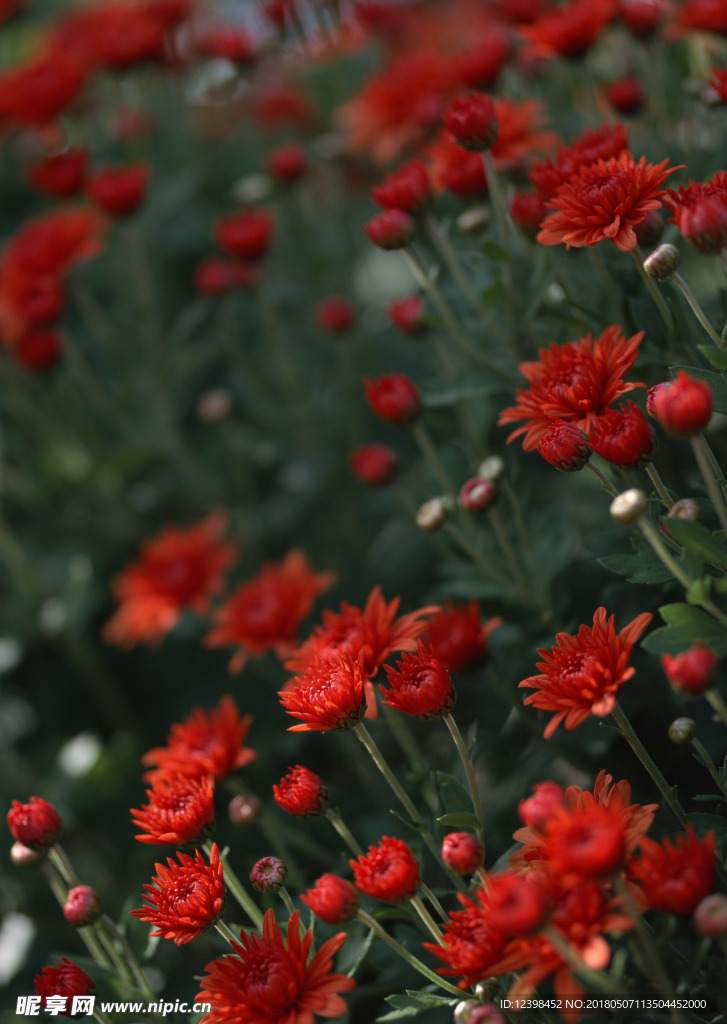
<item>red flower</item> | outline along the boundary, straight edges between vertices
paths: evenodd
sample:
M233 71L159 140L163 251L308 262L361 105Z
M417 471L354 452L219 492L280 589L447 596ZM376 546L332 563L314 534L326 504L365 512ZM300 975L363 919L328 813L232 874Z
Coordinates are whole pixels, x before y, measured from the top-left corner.
M98 892L87 885L78 885L69 889L63 911L65 919L74 927L83 927L93 924L101 914L101 902Z
M501 959L507 942L506 936L494 926L485 907L486 895L483 889L476 889L474 896L474 901L458 893L458 898L465 909L451 912L444 926L444 945L425 942L423 946L448 966L438 968L437 973L447 976L461 977L458 987L464 989L493 974L493 969Z
M144 163L131 166L107 168L96 172L89 178L86 187L87 193L96 205L112 216L119 218L130 216L137 210L145 198L149 176L149 169Z
M444 114L444 124L455 142L464 149L470 151L480 151L488 149L496 140L498 133L498 121L493 102L489 96L481 93L474 93L469 95L455 98L451 100Z
M58 208L25 224L6 248L2 261L3 277L6 270L11 273L20 273L37 278L58 278L63 276L78 262L95 256L101 250L101 237L107 222L100 213L88 207Z
M185 609L202 614L208 610L211 596L221 589L224 574L236 557L238 547L219 541L227 521L225 513L215 512L196 525L186 528L166 526L153 538L142 545L139 557L116 577L112 584L115 598L121 606L104 628L103 635L108 642L127 648L141 642L159 642L177 623Z
M382 486L389 482L396 472L398 464L396 454L389 446L381 444L370 444L362 447L351 453L348 458L349 465L353 473L363 482L371 486Z
M300 897L315 916L329 924L338 925L346 923L355 917L360 905L360 895L356 888L349 882L334 874L326 873L317 880L314 886Z
M274 230L274 223L271 216L261 211L245 210L219 219L215 233L217 242L228 255L241 260L259 260L267 253Z
M667 168L668 158L657 165L648 163L644 156L637 163L627 150L620 155L581 167L577 175L559 187L547 205L554 211L546 217L536 240L545 246L565 243L567 248L591 245L610 239L621 251L631 251L638 245L634 227L645 220L649 211L659 208L661 198L666 190L660 187L669 175L679 168Z
M552 197L559 187L577 175L581 167L587 166L619 155L628 148L628 134L626 128L619 122L612 124L605 124L597 129L586 129L578 139L572 140L570 146L562 148L558 153L554 163L551 158L542 162L536 161L528 174L539 195L545 200Z
M452 832L445 836L442 842L442 858L446 865L459 874L464 876L473 874L484 864L485 848L481 841L471 834L466 832Z
M601 33L615 13L613 0L570 0L570 2L547 10L532 25L521 28L520 33L530 43L529 52L539 56L552 57L579 58L585 55L598 39Z
M431 649L419 641L417 654L404 653L396 668L384 666L389 689L379 685L385 705L406 714L426 720L437 718L449 713L455 702L455 693L451 678L446 669L438 662Z
M326 658L320 657L309 665L306 672L290 680L285 689L278 694L285 710L294 717L300 719L302 724L290 727L288 731L334 731L353 727L361 720L366 709L366 700L362 667L363 655L355 661L346 653Z
M302 147L294 143L290 143L276 148L268 157L266 164L267 170L274 179L285 184L294 183L304 176L308 168L307 157Z
M582 625L575 636L560 632L556 638L556 645L548 652L540 648L538 652L545 660L536 664L543 674L526 678L518 685L537 691L525 698L524 704L556 713L545 729L544 736L548 739L562 722L570 732L593 714L602 717L610 713L615 705L617 692L621 685L633 676L635 670L628 665L633 645L649 624L652 614L642 613L616 634L613 615L608 618L605 608L601 607L595 612L592 627Z
M400 300L393 301L388 308L389 319L393 325L404 334L415 335L420 333L427 328L423 320L425 305L423 299L416 294Z
M623 114L630 114L638 112L643 107L645 96L643 87L639 79L632 75L628 75L607 85L605 90L608 101L615 110Z
M195 40L198 50L206 56L223 58L237 64L247 64L253 62L255 58L256 47L250 36L243 28L233 24L217 24L204 29Z
M146 907L129 912L134 916L152 925L157 929L149 934L172 940L179 946L190 942L218 920L222 912L225 892L223 869L219 859L218 847L215 843L211 848L209 865L198 850L193 857L184 853L178 853L179 865L171 858L167 858L167 867L159 863L155 864L156 875L150 884L144 884Z
M417 158L387 176L383 183L373 189L371 195L373 201L383 208L394 208L402 210L411 215L416 215L430 202L432 195L428 173L422 160Z
M686 834L677 835L675 842L666 837L661 844L647 838L642 839L640 854L629 863L629 876L637 881L652 909L667 913L689 915L713 887L715 871L715 836L712 831L700 839L696 834L692 825L687 823Z
M665 193L664 202L672 214L668 221L676 224L683 237L698 251L709 254L719 253L727 244L727 182L725 173L721 172L715 178L703 185L690 181L687 187L680 186L678 192L670 189Z
M518 807L518 814L525 825L529 828L536 830L542 828L545 822L563 802L565 793L562 787L554 781L550 780L535 784L533 788L533 795L519 802Z
M346 1006L338 993L353 989L356 983L352 978L331 972L333 957L346 940L347 934L340 933L323 943L311 960L312 931L306 931L301 939L299 912L293 912L288 923L286 943L271 911L265 913L262 936L241 932L241 944L232 943L235 954L212 962L206 966L206 975L196 999L211 1004L213 1010L205 1016L205 1024L312 1024L314 1013L326 1017L338 1017L345 1013Z
M289 813L301 817L313 817L318 816L324 812L328 805L330 798L328 790L322 779L315 773L301 765L289 768L289 774L283 777L278 785L272 785L275 800L280 807Z
M581 470L590 459L591 451L587 435L575 424L562 419L551 419L548 431L541 439L537 447L538 451L546 461L560 471L567 472L573 472Z
M297 641L297 633L301 623L310 612L318 595L332 586L336 578L333 572L314 573L304 552L294 548L280 563L266 562L256 578L239 585L215 613L214 626L205 639L206 646L213 647L233 645L240 648L230 661L230 671L239 672L249 656L259 657L271 650L281 659L292 653Z
M63 199L78 194L82 189L86 178L88 162L88 152L80 148L70 148L62 152L45 157L29 167L27 174L28 181L40 191L54 198Z
M154 770L145 776L149 782L161 774L177 774L195 776L211 775L215 780L220 780L255 759L256 755L253 750L243 745L252 721L252 715L240 716L234 699L228 695L222 697L218 706L206 711L197 706L183 722L172 725L165 747L155 748L147 752L142 759L143 764L152 766Z
M532 193L521 190L517 190L514 194L510 206L510 215L514 223L527 238L534 240L539 231L540 225L547 215L548 211L543 198L537 193Z
M669 682L674 689L686 696L701 696L715 685L717 676L718 659L710 647L705 642L698 642L677 656L665 655L661 657L660 662Z
M73 54L64 55L59 49L54 49L30 62L3 72L0 76L0 122L24 127L45 125L53 121L79 97L89 71Z
M666 5L664 0L620 0L619 9L619 16L626 27L638 38L645 39L654 34L666 12Z
M478 602L473 599L466 604L458 605L448 601L432 616L425 634L426 643L433 651L436 658L448 672L460 672L484 660L487 654L488 640L490 634L503 623L500 617L493 618L483 625Z
M53 846L60 838L63 832L62 819L54 807L41 798L32 795L26 805L14 799L7 815L8 826L14 839L33 850L44 850Z
M655 441L649 424L642 410L629 401L619 409L610 409L600 415L588 436L588 442L595 453L617 467L629 470L639 469L651 461Z
M367 402L374 413L385 421L401 426L410 422L417 416L420 406L420 397L418 389L408 377L402 374L391 374L382 376L375 380L371 378L363 378Z
M210 256L201 261L195 269L194 278L195 288L200 294L211 297L216 297L223 294L236 285L236 266L228 260L215 256Z
M372 590L363 609L342 602L339 613L328 610L323 611L323 625L315 627L310 637L285 664L286 668L297 673L304 673L312 663L344 653L357 660L363 653L363 667L366 677L372 677L393 652L417 650L417 639L427 630L427 618L439 609L435 606L426 606L405 615L397 617L400 599L396 598L387 603L379 586Z
M723 0L687 0L678 8L672 28L672 34L677 35L692 31L713 33L721 35L727 35L727 6Z
M211 829L214 821L214 781L212 776L190 777L175 775L170 777L161 776L154 780L153 789L147 790L148 804L139 809L131 809L132 823L145 831L135 837L139 842L182 846L201 842Z
M535 449L542 438L549 433L556 418L565 420L587 432L595 425L598 417L620 396L640 385L625 383L622 378L634 364L644 332L639 332L627 340L616 325L611 325L595 341L590 334L576 341L539 350L539 360L521 364L519 370L529 381L530 389L517 391L517 405L501 412L499 426L525 419L526 423L508 435L508 442L524 433L523 448L527 451Z
M22 336L12 348L12 354L16 361L26 369L33 372L44 372L49 370L58 363L62 356L63 348L61 340L57 331L48 329L44 330L35 329Z
M314 312L314 318L318 327L331 334L339 334L345 332L353 322L355 314L353 306L347 299L338 297L330 297L319 302L316 306Z
M354 882L358 889L366 895L384 902L397 904L410 900L417 892L421 885L419 865L406 842L398 838L384 836L378 846L370 845L367 853L361 855L358 859L348 861L354 872Z
M371 219L364 227L365 233L373 244L386 251L393 251L403 248L412 240L416 230L416 224L409 214L402 210L392 208L385 210Z
M49 996L63 996L66 1000L66 1008L60 1015L71 1017L77 1017L86 1016L85 1012L72 1014L73 996L81 996L94 995L96 991L95 983L90 976L74 963L63 956L55 966L46 966L34 979L35 994L41 997L42 1006L47 1006L47 1000Z
M547 870L558 876L575 875L582 879L599 878L610 875L622 867L626 854L626 819L622 807L617 800L606 804L592 802L581 806L557 806L544 823L540 852L547 861Z
M510 870L487 876L485 897L490 923L503 934L509 937L515 937L528 935L539 930L543 924L547 911L547 901L544 889L537 878L536 873L524 874Z
M677 437L691 437L700 433L710 422L713 406L711 389L707 383L689 375L683 371L679 371L675 379L655 386L649 390L647 408L667 433Z

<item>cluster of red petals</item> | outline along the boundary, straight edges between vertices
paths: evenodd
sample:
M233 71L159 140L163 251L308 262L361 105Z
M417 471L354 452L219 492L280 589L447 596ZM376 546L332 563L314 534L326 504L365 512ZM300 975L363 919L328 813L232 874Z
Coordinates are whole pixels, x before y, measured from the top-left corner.
M449 672L437 659L431 648L419 641L417 653L405 652L394 668L386 665L384 669L389 689L379 686L385 705L403 713L426 720L442 717L450 711L455 702L455 692Z
M371 194L373 201L384 208L395 208L403 210L412 215L418 214L428 203L432 196L428 172L422 160L417 158L387 176L384 182L374 188Z
M721 0L686 0L678 7L670 28L669 35L678 36L690 32L706 32L727 36L727 5Z
M139 208L146 194L150 172L147 164L141 163L133 165L108 167L98 170L88 179L86 186L87 195L101 210L113 217L122 218L130 216Z
M141 642L159 642L176 625L184 611L206 612L212 596L221 590L225 573L237 556L237 546L219 540L227 524L227 515L216 511L197 524L186 528L167 526L156 536L142 545L139 557L117 576L113 583L114 596L119 604L118 610L104 627L103 634L108 642L127 648Z
M154 769L145 776L152 783L154 778L164 774L177 774L191 776L211 775L215 780L220 780L255 759L256 752L244 744L253 717L248 714L241 717L234 699L228 695L222 697L218 706L207 710L196 707L184 721L173 724L166 742L166 746L149 750L142 759L142 764L150 766Z
M159 863L155 864L156 875L150 884L144 884L146 907L131 911L132 915L152 925L156 928L150 935L173 940L178 946L190 942L218 920L223 908L225 890L223 870L217 845L213 843L208 864L198 850L193 857L184 853L178 853L179 864L169 857L165 866Z
M588 442L593 450L605 460L622 469L632 470L641 468L651 460L655 442L651 428L642 410L629 401L619 409L610 409L600 415L588 436Z
M378 846L370 845L367 854L362 854L358 859L348 861L354 872L354 882L359 890L370 897L389 903L400 903L408 901L416 894L421 885L420 869L417 861L407 843L399 838L383 836Z
M410 378L402 374L385 374L376 379L364 377L364 385L366 400L373 412L383 420L399 426L407 425L418 415L421 403L419 390Z
M333 958L346 940L346 933L337 934L320 945L314 956L310 957L313 938L310 929L300 936L300 912L294 912L289 919L286 939L275 921L273 910L267 910L263 923L262 936L241 932L241 942L231 944L235 955L226 956L207 965L201 989L195 999L211 1004L212 1009L205 1017L206 1024L239 1024L243 1022L258 1024L311 1024L315 1015L334 1018L346 1013L346 1005L339 993L353 989L356 983L352 978L332 972Z
M606 609L602 607L595 612L592 627L582 624L576 636L560 632L556 637L556 644L549 652L540 648L538 652L544 660L536 664L542 673L524 680L518 685L536 691L525 698L524 704L555 713L545 729L544 736L549 738L562 722L570 732L592 715L602 717L609 714L616 704L616 695L621 686L634 675L634 669L628 665L634 644L651 621L652 615L646 612L638 616L617 634L613 616L607 617Z
M579 172L580 168L604 160L618 156L628 148L628 134L626 128L619 122L612 124L605 124L596 129L586 129L579 138L571 141L570 145L559 150L554 159L550 158L543 161L535 161L529 172L529 178L543 200L551 199L560 186L566 183Z
M314 311L314 320L318 327L330 334L339 334L345 332L353 323L355 316L355 309L349 300L342 297L332 296L318 302Z
M16 841L33 850L46 850L55 844L60 838L63 832L62 819L54 807L41 798L32 795L26 805L14 799L7 817L8 826L13 837Z
M691 437L700 433L709 424L713 409L713 398L711 389L708 383L680 370L672 381L660 383L649 389L646 408L668 434L678 437Z
M669 682L674 689L686 696L700 696L715 685L717 679L718 659L712 649L705 642L699 642L677 655L662 655L660 662Z
M324 812L328 805L330 797L327 787L323 781L317 774L301 765L289 768L289 773L281 779L280 784L273 784L273 793L277 804L287 812L299 817L311 817L320 815Z
M448 601L431 617L424 638L440 664L449 672L460 672L480 663L487 657L489 635L502 624L502 618L496 617L483 624L479 603L474 598L466 604L458 605Z
M661 844L647 838L642 839L640 854L629 863L629 877L637 883L642 891L650 908L666 913L685 915L691 914L704 897L711 893L715 876L715 834L711 832L701 838L696 835L692 824L687 824L685 834L677 835L674 841L666 837Z
M44 967L34 980L35 993L41 997L42 1005L47 1006L46 1000L50 996L65 996L68 1001L74 996L93 995L96 991L95 983L90 976L77 965L63 956L56 965Z
M616 324L604 330L599 338L593 339L590 334L576 341L539 350L539 360L522 363L519 368L530 384L528 390L517 390L517 404L501 412L498 423L504 425L525 420L525 425L519 427L509 435L508 442L523 434L523 449L533 451L550 430L554 419L565 420L587 432L595 427L599 416L607 410L616 399L639 385L624 382L623 378L635 361L644 332L640 332L627 339Z
M651 164L642 156L637 163L630 152L624 151L620 155L582 166L577 174L561 185L547 204L552 211L543 222L537 241L545 245L565 244L567 248L594 245L609 238L621 251L632 251L638 242L634 228L645 220L649 212L660 207L660 200L666 190L661 187L668 176L679 168L668 168L668 158L658 164Z
M310 663L304 673L293 677L279 694L282 705L291 716L300 720L300 724L289 727L289 731L335 731L354 727L363 718L367 706L365 680L363 669L363 653L355 661L347 652L326 657L322 656Z
M697 250L704 253L719 253L727 244L727 172L721 170L709 182L701 184L690 181L687 186L680 186L678 191L668 189L664 196L664 203L671 212L670 222L675 223L683 237Z
M387 445L381 444L370 444L357 449L349 454L348 463L352 471L358 479L370 486L377 487L382 486L389 482L395 474L398 466L398 462L395 451Z
M53 198L64 199L77 195L83 190L87 175L89 156L85 149L71 147L60 152L43 157L28 168L26 176L29 183L43 193Z
M147 791L148 803L140 808L131 810L132 822L144 831L135 838L144 843L180 846L202 842L210 832L215 819L214 800L214 781L211 775L203 776L161 775L155 780L152 788Z
M240 584L215 612L213 628L204 641L209 647L232 646L239 648L230 661L230 671L239 672L250 656L258 657L272 650L278 658L284 658L292 653L297 643L299 626L310 612L317 597L335 583L336 575L331 572L315 573L303 551L294 548L279 563L267 562L254 579Z
M317 880L314 887L301 895L301 899L309 908L314 915L327 923L335 925L344 924L355 917L360 905L360 895L357 889L349 882L339 876L327 873Z

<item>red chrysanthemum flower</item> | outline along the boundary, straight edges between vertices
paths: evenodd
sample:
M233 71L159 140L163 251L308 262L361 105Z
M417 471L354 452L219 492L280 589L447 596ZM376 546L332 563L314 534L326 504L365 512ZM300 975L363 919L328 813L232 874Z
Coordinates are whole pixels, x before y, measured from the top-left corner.
M676 36L695 31L700 32L709 32L727 37L727 4L722 0L686 0L679 7L670 29L670 34Z
M196 707L184 721L172 725L165 747L155 748L147 752L141 762L154 768L144 777L149 781L160 774L211 775L215 780L219 780L254 760L257 753L243 745L253 718L250 714L241 717L234 699L228 695L221 697L219 705L208 710Z
M421 403L419 391L411 379L404 374L386 374L376 379L364 378L365 395L369 406L375 414L385 421L401 426L410 423L418 415Z
M698 642L676 656L662 655L660 662L669 682L674 689L686 696L701 696L715 685L717 677L718 660L713 650L705 642Z
M565 793L562 786L553 780L548 780L541 783L534 784L533 794L529 797L520 801L518 805L518 813L525 826L531 829L540 829L557 808L563 804Z
M539 930L543 924L548 910L548 904L545 890L535 872L524 874L511 870L507 870L496 874L488 875L485 884L486 894L485 898L490 923L503 934L512 938L531 934Z
M396 472L398 465L396 454L392 448L383 444L369 444L358 449L348 455L348 463L352 471L358 479L370 486L378 487L384 485L390 481Z
M93 257L100 251L103 232L106 226L106 219L97 211L89 207L80 206L57 209L25 224L10 242L5 251L2 262L3 278L6 270L11 273L22 273L39 279L63 277L76 263Z
M539 350L539 360L520 364L519 370L529 381L529 389L517 391L517 405L502 411L498 421L499 426L524 420L525 424L509 434L508 442L524 433L523 448L527 451L534 450L545 435L551 430L554 418L565 420L587 432L595 426L597 419L615 400L634 388L643 385L627 383L622 379L634 363L644 332L640 332L627 339L616 325L611 325L595 341L590 334L576 341Z
M554 160L536 161L530 169L529 177L537 192L545 200L550 199L556 192L559 187L577 175L581 167L618 156L628 148L628 134L626 128L619 122L612 124L605 124L596 129L587 129L576 139L571 141L570 145L559 150Z
M6 818L13 839L34 850L45 850L53 846L60 838L63 832L63 824L60 816L53 806L41 798L32 795L28 803L24 804L14 799Z
M219 859L218 847L215 843L211 848L209 865L198 850L193 857L184 853L178 853L179 864L169 857L165 866L159 863L155 864L156 875L150 884L144 884L146 907L129 912L134 916L154 926L156 930L149 935L173 940L179 946L191 941L216 922L222 913L225 891L223 867Z
M633 470L641 468L651 461L655 442L651 428L643 412L630 401L618 409L610 409L600 415L588 436L588 442L594 452L612 464L622 469Z
M498 136L498 122L492 98L480 92L454 97L449 103L443 117L444 124L452 139L465 150L479 152L490 148Z
M690 181L687 187L680 186L678 191L668 189L664 196L664 204L671 212L670 222L676 224L683 238L699 251L708 254L719 253L727 244L727 184L725 172L722 172L709 182L701 184Z
M291 726L288 731L334 731L353 727L360 721L366 710L365 682L362 668L363 654L356 661L347 653L321 657L309 664L305 673L294 677L278 695L286 711L294 717L300 719L302 724Z
M296 673L304 673L313 662L346 653L356 660L363 652L363 667L366 677L373 677L384 662L395 652L417 650L417 640L426 632L429 617L438 610L437 606L425 606L413 612L397 617L401 598L395 598L387 603L379 586L375 586L362 609L343 601L338 612L324 610L322 625L315 627L311 635L284 665L287 669Z
M66 998L67 1008L65 1012L61 1011L61 1016L75 1016L71 1013L73 996L95 995L96 987L92 978L78 966L64 956L56 965L44 967L34 980L35 994L41 997L42 1006L46 1006L48 996L62 996ZM85 1015L85 1011L74 1015L78 1017Z
M43 126L54 120L79 97L88 76L88 68L72 54L64 54L56 47L26 63L3 72L0 76L0 121L20 127Z
M450 672L460 672L483 661L487 655L489 635L502 624L502 618L496 617L483 624L478 602L473 598L467 604L457 605L448 601L432 616L424 637L428 646L432 649L437 660Z
M591 715L602 717L610 713L616 704L616 695L621 685L633 676L635 670L628 665L633 645L647 627L652 618L650 613L642 613L617 634L615 630L614 616L607 617L606 609L602 607L595 612L592 627L583 624L575 636L560 632L556 638L556 645L548 652L540 648L538 652L545 660L536 664L542 674L524 679L518 686L537 691L525 698L524 704L555 713L545 729L544 737L550 737L562 721L568 731L573 730Z
M156 536L142 545L139 558L124 570L113 582L113 590L120 607L104 628L103 635L107 641L128 648L140 642L159 642L177 623L185 609L203 613L207 611L211 596L221 590L224 574L236 557L237 547L219 540L226 526L227 516L217 511L195 525L185 528L166 526Z
M484 890L480 888L475 891L474 901L458 893L458 898L465 909L453 911L443 928L444 945L424 942L423 946L446 965L437 969L437 973L446 976L461 977L458 987L464 989L493 974L493 970L501 959L507 943L507 937L492 924L486 907Z
M575 424L562 419L551 419L548 431L541 439L537 447L538 451L546 461L560 471L565 472L574 472L579 471L589 462L591 455L591 448L589 444L587 435Z
M644 88L640 80L633 75L627 75L605 86L605 93L609 103L618 112L627 115L640 111L644 104L645 98Z
M367 854L363 854L356 860L350 860L349 864L353 870L355 884L360 891L373 898L388 903L401 903L410 900L417 892L421 885L420 869L417 861L406 842L398 838L383 836L378 846L370 845Z
M89 157L86 149L76 148L69 148L61 152L45 157L30 166L27 172L27 178L30 184L45 194L58 199L63 199L76 195L82 190L86 177Z
M539 231L541 223L547 215L548 211L543 198L536 192L528 192L519 189L514 193L510 205L510 215L514 223L527 238L534 241Z
M201 842L211 830L215 818L214 803L214 781L212 776L161 776L156 779L152 788L147 791L148 803L141 808L131 810L132 822L144 831L135 837L140 842L181 846Z
M332 572L315 573L303 551L294 548L280 563L266 562L257 577L238 586L215 613L213 628L204 640L208 647L235 646L240 648L230 661L230 672L240 672L249 656L259 657L272 650L279 659L288 656L296 646L298 629L311 610L318 595L333 585L337 576Z
M94 173L89 179L86 185L86 192L93 202L112 217L121 218L130 216L139 208L145 197L148 185L149 169L145 163L136 165L105 168Z
M415 335L423 332L427 328L424 320L425 306L424 299L418 295L412 295L400 300L392 301L388 307L388 315L392 325L406 335Z
M553 198L547 204L553 211L544 220L536 240L545 245L566 244L567 248L594 245L609 238L621 251L631 251L637 246L637 238L633 228L646 219L649 211L660 208L660 200L666 190L661 187L668 175L680 168L667 168L668 158L658 164L651 164L642 156L637 163L630 152L624 151L621 155L584 166L578 173L558 188Z
M715 873L715 836L712 831L702 838L697 836L692 825L687 823L686 834L677 835L674 842L668 837L660 844L647 838L642 839L640 853L629 864L629 877L637 881L645 896L650 908L666 913L686 915L691 914L699 902L712 891Z
M280 783L272 787L275 800L280 807L289 813L299 817L313 817L322 814L327 808L330 798L329 792L324 782L317 774L301 765L289 768L289 773L281 779Z
M655 33L666 13L667 7L665 0L620 0L619 7L619 17L628 30L639 39L647 39Z
M383 182L372 190L371 197L375 203L384 208L394 208L403 210L412 215L420 213L432 198L431 186L426 168L422 160L418 158L402 166L396 171L389 174Z
M416 223L410 215L401 209L389 208L374 217L364 225L364 231L371 242L385 251L394 251L405 247L412 239L416 231Z
M540 850L547 863L549 871L559 876L575 875L582 879L601 878L612 874L623 866L626 853L626 822L622 807L618 801L612 801L608 804L593 802L579 806L557 807L545 822Z
M528 52L537 56L575 58L583 57L592 47L615 14L615 0L571 0L565 4L548 9L531 25L521 27L520 33L528 43Z
M430 647L420 641L417 653L404 653L394 669L386 664L384 668L389 688L379 685L384 705L409 715L427 720L441 717L450 711L455 702L455 693L451 678L445 667L438 661Z
M300 935L300 914L296 911L290 916L285 941L271 909L264 917L262 936L241 932L241 944L233 943L234 956L227 956L208 964L197 1000L211 1004L212 1010L204 1018L205 1024L313 1024L314 1015L333 1018L345 1014L346 1006L339 993L353 989L356 984L352 978L332 972L333 957L347 939L346 933L341 933L324 942L309 960L313 938L311 929Z
M268 250L274 230L274 222L271 216L263 211L253 210L245 210L221 218L217 225L215 235L217 243L227 254L237 259L252 261L261 259Z
M317 880L314 886L301 896L302 902L306 904L314 915L327 923L334 925L344 924L355 917L360 905L360 894L351 883L337 875L326 873Z
M304 149L296 143L288 143L280 146L270 153L266 161L266 167L270 175L277 181L287 185L295 182L305 175L308 169L308 160Z

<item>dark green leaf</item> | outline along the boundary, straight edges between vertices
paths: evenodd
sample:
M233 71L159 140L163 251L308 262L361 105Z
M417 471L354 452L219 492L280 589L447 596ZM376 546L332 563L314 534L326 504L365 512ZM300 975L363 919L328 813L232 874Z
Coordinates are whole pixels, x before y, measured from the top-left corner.
M479 826L478 820L474 814L466 812L458 812L454 813L448 813L436 819L442 825L448 828L455 828L476 830Z
M441 806L447 814L463 811L471 813L473 808L471 797L467 789L455 778L443 772L437 772L436 776Z
M713 534L698 522L674 518L669 520L668 528L671 535L691 554L703 562L712 564L727 568L727 546L723 534Z
M671 572L663 566L654 553L649 549L630 554L620 554L606 556L598 560L601 565L613 572L626 577L628 581L637 584L661 584L673 578Z
M659 611L667 625L650 633L642 643L642 647L651 653L658 655L679 653L693 645L699 639L710 645L719 658L727 654L727 628L714 620L709 614L686 603L677 603L663 606Z
M709 597L711 586L711 577L703 577L692 581L685 594L687 602L693 605L702 605Z
M712 345L700 345L699 348L707 360L714 366L719 369L727 369L727 352ZM694 368L690 368L688 372L692 372Z

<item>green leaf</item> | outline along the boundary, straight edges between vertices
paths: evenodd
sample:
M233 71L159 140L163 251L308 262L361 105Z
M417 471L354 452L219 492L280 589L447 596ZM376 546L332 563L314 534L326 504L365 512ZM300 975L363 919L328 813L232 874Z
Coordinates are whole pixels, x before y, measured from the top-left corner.
M673 579L672 573L660 562L649 548L632 554L619 554L606 556L598 560L600 564L610 571L626 577L629 582L636 584L661 584Z
M727 376L722 373L691 366L674 366L669 368L674 375L680 370L695 378L704 381L709 385L712 392L713 406L714 411L727 414ZM700 346L706 357L713 361L712 353L717 353L727 359L727 353L707 346ZM727 369L727 363L723 368Z
M459 1000L455 998L442 996L437 994L407 990L406 994L396 994L386 997L387 1002L397 1009L376 1019L381 1022L396 1020L419 1015L426 1010L434 1007L449 1006L455 1006Z
M714 366L719 369L727 369L727 352L712 345L699 345L700 350L708 361ZM693 368L688 371L691 372Z
M711 577L703 577L692 581L685 594L688 603L694 605L702 605L709 597L711 586Z
M427 825L422 822L416 822L391 808L390 813L409 828L422 834L427 831Z
M669 520L668 525L669 532L684 549L701 561L722 567L727 569L727 545L723 534L714 534L697 522L674 518Z
M474 814L466 812L456 812L454 813L448 813L436 819L439 823L448 828L455 828L476 830L479 826L478 820Z
M717 845L720 847L727 845L727 819L719 815L711 814L704 812L691 812L686 815L688 821L692 824L699 835L703 836L712 830L715 833Z
M436 778L441 806L448 814L465 811L471 814L473 807L470 793L456 778L443 772L436 772Z
M652 654L678 654L693 645L698 639L710 645L717 656L721 657L727 654L727 628L713 619L710 615L686 603L675 603L661 607L660 613L667 626L655 630L646 637L641 646Z

